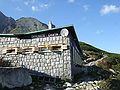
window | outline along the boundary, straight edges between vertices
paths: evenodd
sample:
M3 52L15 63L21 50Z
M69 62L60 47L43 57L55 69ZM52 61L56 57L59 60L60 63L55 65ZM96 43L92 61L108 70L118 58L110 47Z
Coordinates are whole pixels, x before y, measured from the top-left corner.
M27 48L22 50L25 52L32 52L32 48Z
M67 49L67 45L59 44L50 44L52 45L48 45L50 46L52 51L64 51L62 50Z
M59 44L49 44L47 45L41 45L37 47L31 46L21 48L19 47L11 47L7 48L2 51L3 54L13 54L24 53L22 54L26 53L30 53L41 52L45 52L58 51L62 51L69 48L68 47L67 45Z
M11 50L7 50L7 53L15 53L15 49L9 49Z
M45 52L58 51L64 51L62 50L67 49L67 45L59 44L50 44L48 45L42 45L38 47L38 52Z
M15 54L20 53L20 48L16 47L11 47L7 48L3 50L3 54Z
M51 52L51 51L48 45L42 45L38 47L38 52Z
M55 44L54 45L50 45L52 51L62 51L61 45Z
M61 46L52 46L52 50L61 50Z
M22 53L33 53L37 50L36 49L35 47L25 47L23 48L22 49Z

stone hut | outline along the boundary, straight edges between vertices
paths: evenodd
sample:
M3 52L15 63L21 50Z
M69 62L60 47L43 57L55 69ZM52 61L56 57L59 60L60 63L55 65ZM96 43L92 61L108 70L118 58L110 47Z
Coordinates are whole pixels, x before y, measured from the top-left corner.
M76 35L74 28L72 25L70 25L68 26L55 28L47 29L36 31L26 33L18 34L0 34L0 56L3 60L7 60L11 62L15 65L13 66L23 66L21 67L26 68L29 70L34 74L42 74L54 77L64 78L68 78L71 79L75 77L73 76L79 72L78 69L78 65L82 64L81 63L81 60L82 52L80 48L79 42Z

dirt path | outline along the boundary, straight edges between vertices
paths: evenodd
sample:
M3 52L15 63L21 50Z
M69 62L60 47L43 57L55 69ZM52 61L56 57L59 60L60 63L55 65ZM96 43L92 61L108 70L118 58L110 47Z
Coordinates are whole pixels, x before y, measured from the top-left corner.
M90 62L84 65L85 66L91 66L95 65L97 61L100 61L109 56L105 55L103 55L103 57L97 60L93 61Z

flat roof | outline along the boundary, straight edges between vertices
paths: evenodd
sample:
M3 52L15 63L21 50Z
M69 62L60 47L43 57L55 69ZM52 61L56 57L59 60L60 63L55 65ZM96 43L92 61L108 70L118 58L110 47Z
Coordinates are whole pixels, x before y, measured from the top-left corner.
M48 29L46 29L35 31L25 33L21 33L11 34L0 34L0 36L15 36L26 35L38 33L42 32L51 31L64 28L73 27L73 25L68 25L63 27L59 27Z

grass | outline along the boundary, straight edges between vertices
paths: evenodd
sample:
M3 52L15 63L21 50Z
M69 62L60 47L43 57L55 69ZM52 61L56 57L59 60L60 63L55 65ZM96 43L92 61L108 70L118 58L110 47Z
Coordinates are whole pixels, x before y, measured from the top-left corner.
M83 42L80 42L80 46L83 52L84 53L89 57L84 57L84 59L89 58L93 58L98 59L102 57L104 55L108 55L112 54L108 52L97 48L93 46Z
M96 53L103 54L111 54L109 52L99 49L93 46L83 42L80 42L80 46L82 50L88 51L92 51Z
M120 88L120 80L114 79L109 79L105 80L102 80L100 84L99 85L102 89L103 90L119 90Z

